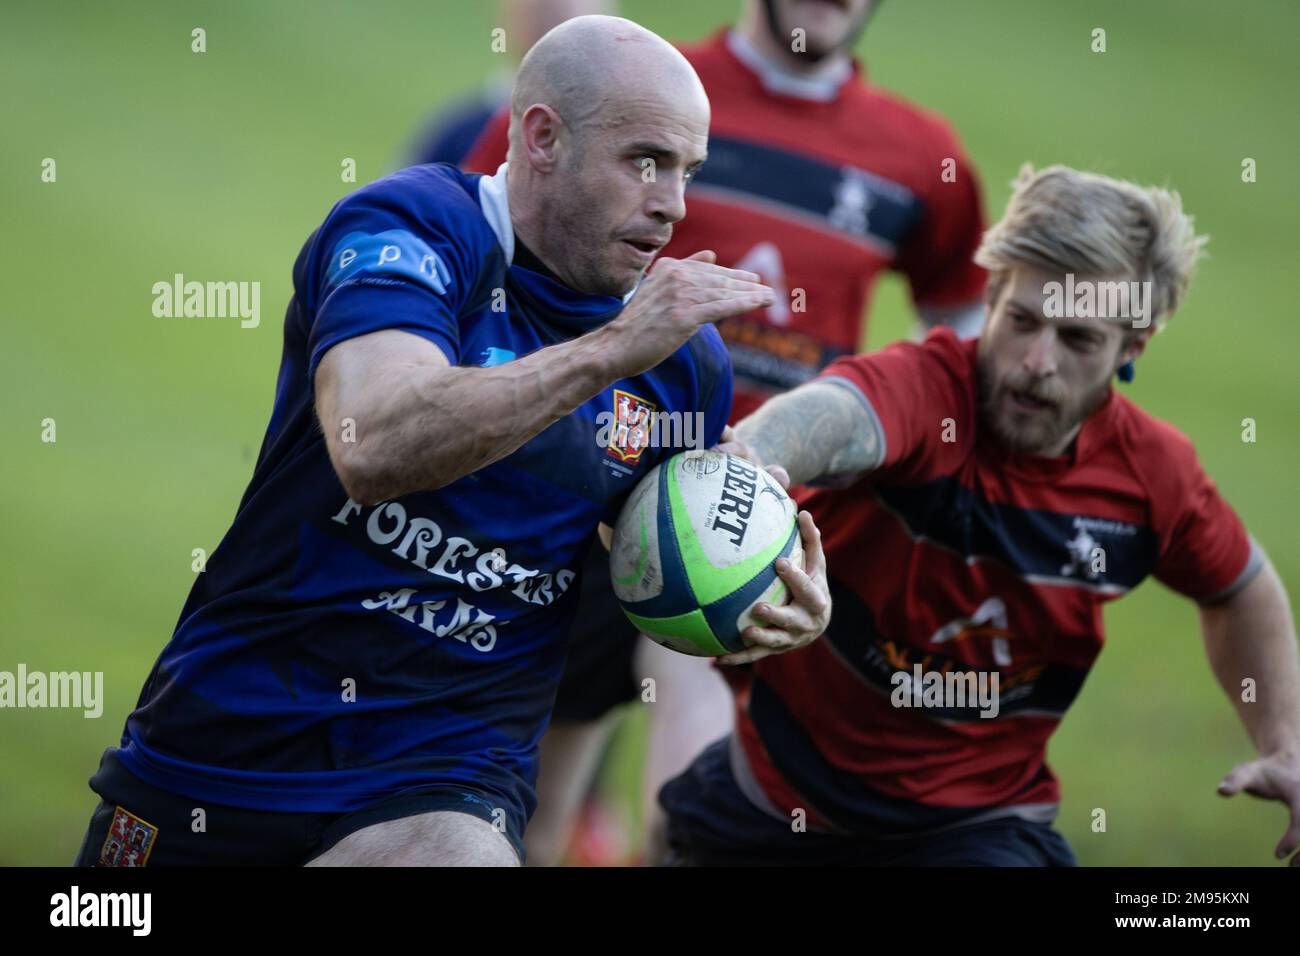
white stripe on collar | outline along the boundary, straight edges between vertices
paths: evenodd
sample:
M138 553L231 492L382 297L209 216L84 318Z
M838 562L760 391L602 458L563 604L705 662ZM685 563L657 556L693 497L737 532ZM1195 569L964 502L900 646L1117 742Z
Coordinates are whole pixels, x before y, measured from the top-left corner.
M479 200L481 209L506 256L507 265L512 265L515 247L515 235L508 208L507 179L507 163L502 163L494 176L481 176L479 183ZM640 287L641 279L637 285L621 298L625 305Z
M732 29L726 36L726 42L731 52L747 67L756 74L765 88L771 92L819 102L827 102L835 99L844 83L852 75L853 69L850 60L841 60L837 68L828 71L826 75L815 78L794 74L769 61L744 37Z
M507 184L507 163L502 163L494 176L481 176L479 183L479 200L481 209L505 254L507 265L513 262L514 248L514 232L508 207Z

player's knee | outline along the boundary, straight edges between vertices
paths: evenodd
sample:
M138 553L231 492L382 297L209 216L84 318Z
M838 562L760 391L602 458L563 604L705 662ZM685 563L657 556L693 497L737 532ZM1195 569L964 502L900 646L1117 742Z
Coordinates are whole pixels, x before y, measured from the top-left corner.
M306 865L313 866L519 866L520 861L508 839L488 822L467 814L445 811L434 811L371 825L350 834Z

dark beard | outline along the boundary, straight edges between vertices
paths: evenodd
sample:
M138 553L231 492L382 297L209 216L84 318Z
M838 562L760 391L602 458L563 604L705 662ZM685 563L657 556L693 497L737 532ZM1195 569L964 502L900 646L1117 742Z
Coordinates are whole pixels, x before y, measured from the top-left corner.
M985 355L979 355L977 365L977 375L981 423L994 433L1000 443L1012 451L1044 455L1047 449L1058 444L1061 439L1105 404L1110 392L1109 378L1078 402L1069 406L1055 405L1052 410L1053 421L1049 426L1031 431L1020 429L1014 431L1004 426L996 402L999 396L994 390L994 383Z
M860 37L875 10L879 7L883 0L874 0L865 7L860 16L859 21L850 28L842 44L823 49L815 49L807 47L802 51L795 51L789 48L790 30L783 30L778 17L774 0L763 0L762 5L766 22L771 35L778 44L789 49L792 56L813 63L818 63L839 49L852 50Z

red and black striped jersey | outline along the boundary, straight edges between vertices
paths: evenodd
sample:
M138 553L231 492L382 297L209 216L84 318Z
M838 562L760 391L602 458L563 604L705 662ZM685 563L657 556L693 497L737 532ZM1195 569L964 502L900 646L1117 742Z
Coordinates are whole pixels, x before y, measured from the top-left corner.
M832 624L822 639L803 650L760 660L738 684L738 778L753 798L784 815L803 807L813 825L859 832L927 829L978 816L1010 813L1046 821L1054 817L1060 789L1044 758L1047 740L1078 693L1104 642L1102 606L1151 576L1200 603L1219 600L1250 579L1262 561L1240 520L1201 467L1188 438L1115 392L1083 425L1069 454L1051 458L1007 451L980 423L975 341L960 342L949 330L935 330L922 344L902 343L871 355L838 360L822 376L862 394L879 419L885 452L882 465L847 489L808 490L801 500L821 528L835 603ZM994 707L968 698L957 706L936 691L944 681L955 687L982 673L997 692Z

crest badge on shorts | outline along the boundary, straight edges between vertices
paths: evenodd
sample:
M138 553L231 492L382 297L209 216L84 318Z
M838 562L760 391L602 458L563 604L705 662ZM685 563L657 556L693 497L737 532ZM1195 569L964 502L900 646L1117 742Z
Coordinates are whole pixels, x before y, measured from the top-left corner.
M607 453L625 465L635 465L650 442L653 417L657 407L653 403L620 389L614 389L614 420Z
M157 827L150 824L121 807L117 805L97 865L104 867L144 867L154 846L158 831Z

